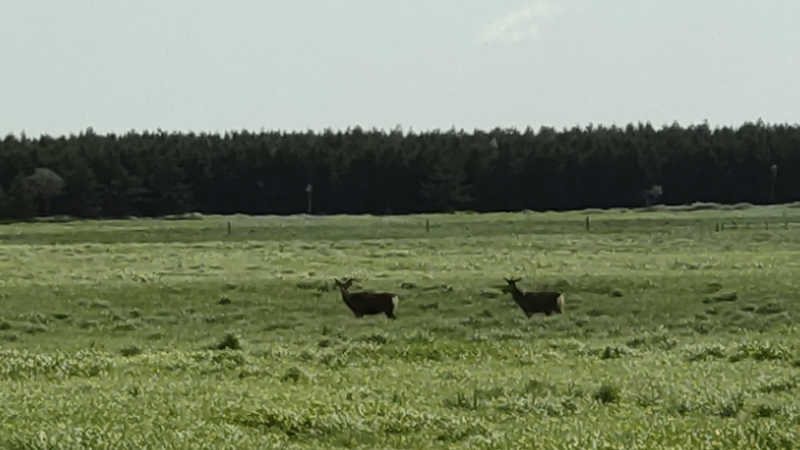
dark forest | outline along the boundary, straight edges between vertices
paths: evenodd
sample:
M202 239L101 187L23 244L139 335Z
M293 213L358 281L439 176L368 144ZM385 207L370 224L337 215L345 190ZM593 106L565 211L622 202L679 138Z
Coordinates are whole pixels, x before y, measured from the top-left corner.
M191 212L211 214L287 214L308 212L309 205L313 214L403 214L416 212L550 210L643 206L650 203L679 204L702 202L765 204L800 200L800 125L768 125L759 121L736 127L712 128L705 124L684 127L677 124L655 128L648 123L616 127L499 129L467 132L454 130L418 132L348 129L344 131L306 132L230 132L219 134L164 132L135 132L99 135L88 129L76 135L58 137L7 135L0 143L0 218L19 219L48 215L92 217L158 216ZM310 200L306 187L313 186Z

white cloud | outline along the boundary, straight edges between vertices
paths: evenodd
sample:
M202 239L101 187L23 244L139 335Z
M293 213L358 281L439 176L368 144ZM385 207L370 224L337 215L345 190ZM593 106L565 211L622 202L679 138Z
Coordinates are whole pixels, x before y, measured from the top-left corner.
M504 15L486 25L480 33L480 42L487 44L514 44L534 38L538 35L540 25L543 21L550 20L559 13L559 9L548 0L535 0L530 2L525 6Z

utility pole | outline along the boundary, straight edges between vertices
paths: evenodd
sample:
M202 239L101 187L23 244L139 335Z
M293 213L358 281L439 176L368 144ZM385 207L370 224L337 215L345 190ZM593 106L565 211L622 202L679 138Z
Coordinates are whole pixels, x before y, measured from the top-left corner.
M307 210L308 214L312 214L312 200L313 188L312 184L308 183L305 189L305 190L307 194Z

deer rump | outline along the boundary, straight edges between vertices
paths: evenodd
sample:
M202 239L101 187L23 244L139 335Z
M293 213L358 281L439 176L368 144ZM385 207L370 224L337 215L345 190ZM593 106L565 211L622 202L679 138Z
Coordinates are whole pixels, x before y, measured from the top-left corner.
M391 319L396 319L394 312L397 306L399 299L397 295L390 293L376 292L355 292L348 295L344 300L347 305L357 318L366 315L384 314Z
M527 317L531 317L533 314L542 313L548 316L554 313L562 313L564 305L564 297L563 293L555 292L528 292L518 296L514 296L514 299L526 315Z

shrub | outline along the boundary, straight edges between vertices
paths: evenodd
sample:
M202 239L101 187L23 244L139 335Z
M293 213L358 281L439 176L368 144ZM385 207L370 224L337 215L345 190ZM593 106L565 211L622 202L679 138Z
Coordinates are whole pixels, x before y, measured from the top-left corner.
M144 351L139 347L135 345L131 345L120 349L120 351L119 351L122 356L127 357L135 356L140 354Z
M620 397L620 388L617 386L609 382L605 382L598 387L598 388L592 395L593 399L601 403L606 404L615 403L619 401Z
M600 355L600 359L614 359L629 355L633 353L631 349L625 346L606 346Z
M226 333L223 337L217 344L213 346L213 349L220 350L240 350L243 348L243 344L241 338L237 335L233 333Z
M752 343L743 344L738 347L736 353L730 357L730 361L734 362L749 358L759 361L774 360L788 360L791 356L790 350L785 346L781 344L768 343L750 342Z
M736 392L721 401L718 406L718 414L722 417L736 417L742 410L744 406L744 394L741 392Z
M704 361L711 358L725 358L725 348L719 344L710 344L712 345L692 347L688 350L689 354L687 358L690 361Z
M765 393L786 392L794 390L798 384L798 378L792 378L790 379L783 379L771 381L764 384L758 388L759 392Z
M530 379L525 385L523 389L524 393L534 397L542 396L554 391L554 386L547 382L537 379Z
M753 413L754 417L764 418L773 417L777 415L781 412L781 408L777 406L765 403L761 403L754 408Z
M381 345L385 344L389 341L388 337L384 334L380 333L374 333L369 335L361 337L359 340L363 342L371 343Z
M286 382L290 381L295 383L303 381L308 381L309 377L306 372L299 368L295 366L288 368L288 371L281 376L281 381Z

